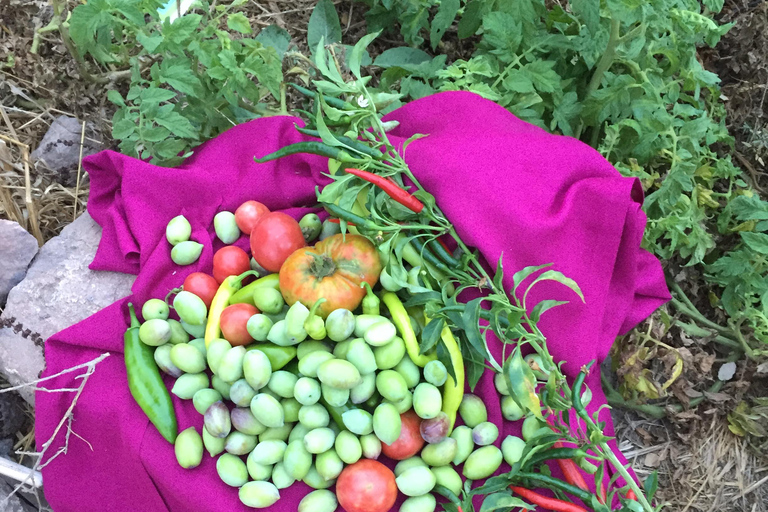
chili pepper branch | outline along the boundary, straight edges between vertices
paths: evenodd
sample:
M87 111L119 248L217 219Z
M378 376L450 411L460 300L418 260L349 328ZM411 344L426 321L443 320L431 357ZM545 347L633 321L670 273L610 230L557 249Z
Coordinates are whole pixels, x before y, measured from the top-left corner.
M303 133L321 138L321 142L300 142L256 161L262 162L301 152L329 157L332 182L318 192L318 201L340 221L342 232L352 230L369 238L378 246L389 288L408 291L407 305L422 306L430 321L422 334L421 354L437 346L437 354L452 375L451 356L439 334L446 326L458 339L470 387L474 387L487 366L504 375L510 394L520 408L543 420L546 413L552 430L528 449L523 464L560 441L575 443L597 463L607 462L626 482L645 512L655 511L609 445L599 422L587 414L580 394L590 366L583 368L572 388L548 349L546 338L536 325L541 315L564 301L544 301L535 305L527 303L531 289L542 281L555 281L572 290L577 299L584 301L579 285L547 264L518 271L512 277L513 289L506 293L501 257L494 272L489 272L477 251L467 245L401 156L415 136L396 149L389 140L378 111L394 99L392 95L370 94L360 73L360 60L366 41L359 43L349 55L349 67L356 80L345 81L331 52L327 52L321 40L315 51L314 65L322 80L314 83L323 94L314 94L314 113ZM608 511L597 496L593 501L586 490L535 472L520 473L519 468L502 477L503 488L527 482L569 493ZM541 358L540 369L548 377L540 379L523 359L521 350L527 343ZM502 361L495 360L485 340L490 330L504 345ZM564 420L573 409L583 422L575 433ZM483 295L468 302L459 300L462 291L479 288ZM441 238L457 248L453 255L439 243ZM475 493L499 492L487 483ZM472 511L471 495L461 505L468 512ZM613 490L606 498L611 499L618 490ZM299 91L310 97L311 90ZM330 93L341 98L325 98ZM595 476L602 481L602 470Z

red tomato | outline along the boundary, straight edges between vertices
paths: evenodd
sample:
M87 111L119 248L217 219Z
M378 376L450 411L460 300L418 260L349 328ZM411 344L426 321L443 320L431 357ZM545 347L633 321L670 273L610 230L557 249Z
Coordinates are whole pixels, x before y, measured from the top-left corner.
M338 478L336 485L336 494L340 505L347 512L388 512L395 503L398 491L394 473L380 462L369 459L363 459L351 465L346 466Z
M219 287L219 283L210 275L200 272L195 272L188 275L184 281L183 286L184 290L192 293L201 298L209 309L213 299Z
M250 270L250 259L245 251L235 246L227 246L220 249L214 254L213 261L213 276L220 284L228 277L234 275L236 276Z
M400 415L402 426L400 435L397 440L390 445L382 442L382 453L388 457L395 460L403 460L411 457L417 454L421 449L425 442L420 431L421 419L412 409Z
M245 345L254 341L247 330L247 321L254 315L259 313L258 309L252 305L244 303L230 305L222 311L220 319L220 325L223 336L232 346Z
M249 236L253 229L265 214L269 213L270 211L264 204L251 200L244 203L237 208L235 214L235 221L240 230Z
M285 261L294 251L307 245L298 222L287 214L279 212L272 212L265 215L251 232L250 241L252 256L259 265L270 272L278 272Z
M381 269L381 263L375 246L363 236L350 234L343 235L337 234L317 243L314 247L297 250L285 261L280 270L280 288L288 306L300 301L309 308L321 297L327 300L317 309L317 314L324 318L333 310L343 308L353 311L358 307L365 295L365 289L360 286L363 280L368 282L372 287L376 285Z

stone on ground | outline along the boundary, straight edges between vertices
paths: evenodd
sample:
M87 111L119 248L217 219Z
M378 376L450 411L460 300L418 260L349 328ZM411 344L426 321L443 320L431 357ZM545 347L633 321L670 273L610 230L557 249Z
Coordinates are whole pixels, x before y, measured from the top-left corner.
M17 223L9 220L0 219L0 306L3 305L11 289L24 279L28 266L38 251L38 245L36 239Z
M9 292L5 309L0 317L0 371L12 385L30 382L38 378L44 367L43 349L45 339L57 332L82 320L129 294L135 276L113 272L93 271L87 268L94 256L101 236L101 229L88 214L84 213L57 236L44 245L27 271L26 277ZM21 396L31 404L34 400L34 390L30 387L20 389Z

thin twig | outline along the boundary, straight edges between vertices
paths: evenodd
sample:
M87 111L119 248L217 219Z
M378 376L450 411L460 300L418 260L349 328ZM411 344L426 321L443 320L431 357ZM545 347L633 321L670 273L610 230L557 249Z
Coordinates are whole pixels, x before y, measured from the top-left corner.
M73 222L77 217L78 204L79 200L78 196L80 185L80 180L81 174L83 153L84 141L86 126L86 121L82 122L81 138L79 152L78 166L76 179L75 196L74 206L73 213Z

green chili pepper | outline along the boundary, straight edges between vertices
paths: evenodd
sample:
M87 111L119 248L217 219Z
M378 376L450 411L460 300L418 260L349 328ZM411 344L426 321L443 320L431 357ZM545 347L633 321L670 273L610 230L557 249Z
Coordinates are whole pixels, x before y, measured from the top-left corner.
M589 505L593 496L593 494L580 488L553 477L537 473L528 473L520 472L515 476L522 478L528 479L542 484L546 487L553 489L557 489L573 495L577 497Z
M581 399L581 388L582 388L586 377L593 362L592 360L578 375L574 382L572 390L572 401L574 409L578 416L579 416L586 421L591 421L586 411Z
M293 144L258 159L253 159L258 163L262 163L274 160L290 155L301 153L315 154L344 162L357 163L365 162L363 160L352 157L349 153L339 148L333 147L320 142L302 142Z
M533 455L525 464L524 468L534 467L542 462L549 460L562 459L574 459L578 457L583 457L587 454L583 450L576 448L569 448L557 448L548 450L544 450Z
M349 103L341 99L325 95L323 95L323 99L329 106L340 109L347 110L354 109L355 107ZM309 98L315 98L317 93L314 92L308 89L293 83L289 84L297 91L303 95Z
M358 407L351 407L347 404L340 406L331 406L322 395L319 399L319 403L321 403L328 411L331 417L336 424L342 431L347 429L343 421L343 414L350 410L356 409Z
M296 346L283 347L267 342L249 345L246 351L255 350L259 350L266 356L270 363L272 372L273 371L281 370L295 359L297 352Z
M364 280L360 285L366 289L366 295L362 302L363 314L378 315L380 314L380 301L379 297L375 295L369 283Z
M320 298L314 303L304 324L304 329L311 338L315 340L324 340L327 334L323 318L316 314L317 309L322 303L326 302L326 298Z
M323 203L323 205L328 212L332 215L347 222L354 224L356 228L365 230L374 231L378 230L378 226L371 221L346 210L336 205L327 203Z
M170 443L174 443L178 433L177 420L169 392L163 381L153 355L153 348L141 342L139 338L139 323L133 305L128 303L131 324L124 334L124 355L129 389L134 399L163 437Z
M445 273L449 273L450 269L438 258L433 254L430 250L426 249L424 245L418 238L413 237L410 242L425 261L435 266L440 271Z
M452 255L439 239L436 238L429 241L428 244L429 248L444 262L448 265L453 267L457 267L461 265L461 262Z
M334 137L340 142L358 153L380 160L384 157L383 153L357 140L341 135L334 134ZM319 131L311 129L299 127L295 127L300 133L314 137L321 138Z

